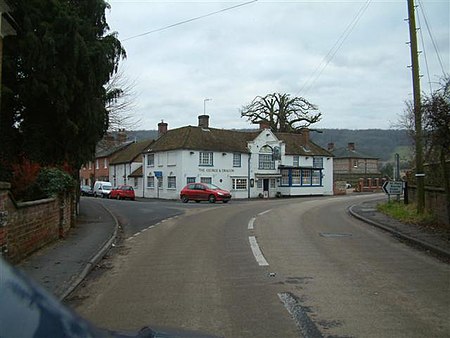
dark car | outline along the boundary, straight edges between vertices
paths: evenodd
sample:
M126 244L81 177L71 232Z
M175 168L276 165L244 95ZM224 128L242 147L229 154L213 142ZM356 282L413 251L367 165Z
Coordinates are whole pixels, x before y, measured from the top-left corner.
M135 193L133 187L128 185L121 185L121 186L113 188L109 194L109 198L114 199L126 199L135 200Z
M88 185L81 185L80 188L80 192L82 196L93 196L94 194L92 188Z
M0 256L0 270L1 274L0 283L0 337L38 338L61 337L83 338L87 337L96 338L192 338L214 338L215 336L185 330L145 327L137 332L121 332L98 328L78 315L16 268L10 265Z
M189 200L193 200L197 202L204 201L209 201L210 203L214 203L217 201L221 201L226 204L232 197L230 192L226 190L222 189L218 187L213 184L201 183L190 183L183 188L180 193L180 197L183 203L187 203Z

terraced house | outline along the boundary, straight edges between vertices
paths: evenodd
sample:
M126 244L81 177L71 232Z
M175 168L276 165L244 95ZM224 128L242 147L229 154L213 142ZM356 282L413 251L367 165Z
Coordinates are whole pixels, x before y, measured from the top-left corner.
M209 128L209 115L200 115L198 126L187 126L167 131L167 123L158 124L160 137L143 152L143 196L150 198L177 199L180 191L187 183L200 182L212 183L232 192L233 198L244 198L309 195L333 195L333 155L309 140L309 130L305 129L300 133L274 133L268 129L262 129L250 132Z

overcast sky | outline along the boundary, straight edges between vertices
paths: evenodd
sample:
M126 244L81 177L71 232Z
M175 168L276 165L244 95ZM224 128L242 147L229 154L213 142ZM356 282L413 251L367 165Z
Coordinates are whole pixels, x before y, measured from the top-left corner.
M315 128L390 129L405 108L404 101L412 97L409 41L406 0L376 1L355 0L343 1L257 1L250 3L243 1L196 1L108 0L112 8L106 12L111 31L116 31L127 52L127 58L121 65L127 80L136 83L135 108L132 112L141 123L133 129L157 129L157 123L163 120L168 123L170 129L199 123L197 117L205 112L210 116L210 126L217 128L256 128L240 115L239 110L257 96L277 92L303 97L318 106L324 117ZM450 2L446 0L415 0L424 9L418 8L417 24L422 28L418 35L420 49L426 51L420 55L421 90L430 93L429 78L434 85L444 73L450 71ZM427 23L439 52L440 62L426 25ZM244 5L226 10L240 4Z

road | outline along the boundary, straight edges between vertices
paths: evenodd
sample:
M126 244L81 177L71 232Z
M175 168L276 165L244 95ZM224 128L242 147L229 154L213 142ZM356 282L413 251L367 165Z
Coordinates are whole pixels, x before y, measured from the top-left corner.
M105 203L130 224L139 224L139 231L126 237L122 250L111 258L110 270L87 283L76 298L83 300L72 304L78 312L101 327L134 330L146 325L186 328L228 337L446 337L450 332L448 317L450 310L450 271L448 265L401 243L388 234L350 217L345 210L348 206L373 197L361 196L345 197L288 199L251 201L233 201L228 204L183 204L171 202L130 203L124 212L122 201L109 201ZM146 207L163 211L163 206L171 208L171 217L155 226L143 221Z

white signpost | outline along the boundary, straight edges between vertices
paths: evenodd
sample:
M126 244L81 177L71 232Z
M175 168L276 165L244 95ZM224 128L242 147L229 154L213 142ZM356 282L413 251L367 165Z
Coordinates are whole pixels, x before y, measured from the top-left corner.
M387 181L383 184L382 188L385 193L390 197L390 195L397 195L397 199L399 199L403 192L403 182L401 181Z

